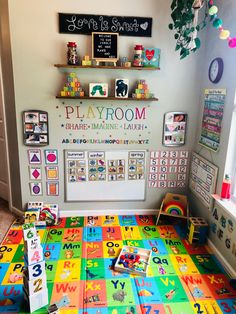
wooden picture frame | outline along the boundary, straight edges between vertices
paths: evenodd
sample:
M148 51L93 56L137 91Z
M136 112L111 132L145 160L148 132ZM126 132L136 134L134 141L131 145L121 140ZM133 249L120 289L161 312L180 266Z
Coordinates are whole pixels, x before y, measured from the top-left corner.
M93 32L92 35L92 59L97 61L97 63L102 62L111 62L115 63L117 62L119 58L118 49L118 41L119 33L98 32Z

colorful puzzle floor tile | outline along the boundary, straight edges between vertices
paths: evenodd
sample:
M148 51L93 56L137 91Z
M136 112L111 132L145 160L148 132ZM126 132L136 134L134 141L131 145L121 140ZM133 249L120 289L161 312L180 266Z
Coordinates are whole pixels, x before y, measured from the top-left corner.
M179 226L165 225L155 226L155 216L110 216L90 217L80 217L62 218L58 226L43 228L38 229L46 263L47 284L50 304L56 303L60 308L60 314L195 314L205 314L236 313L236 292L229 284L229 280L213 254L204 246L193 248L183 237L184 232ZM24 251L21 226L13 224L6 235L0 247L0 313L28 313L23 298L23 285L22 272L24 267L23 252ZM151 258L146 277L120 272L114 269L115 262L121 250L124 245L145 248L152 251ZM47 308L45 307L34 313L47 313Z

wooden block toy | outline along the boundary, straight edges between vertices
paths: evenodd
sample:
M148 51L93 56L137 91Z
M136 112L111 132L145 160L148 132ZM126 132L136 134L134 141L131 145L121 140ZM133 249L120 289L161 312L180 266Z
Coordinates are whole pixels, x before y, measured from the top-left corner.
M40 238L38 235L30 239L26 239L24 242L24 251L25 253L29 251L31 251L37 249L41 247Z
M146 249L137 247L127 246L123 246L122 250L121 251L115 264L114 269L117 271L128 273L135 274L142 276L147 276L148 266L150 263L151 254L151 250Z
M194 244L205 244L207 238L208 226L208 225L205 219L200 217L190 217L188 223L188 239L189 243Z
M120 98L126 98L128 97L129 85L129 80L127 79L116 79L115 82L115 97Z
M36 249L28 251L24 254L24 258L25 266L28 266L37 263L42 262L44 258L43 251L42 247L41 246L37 249Z
M82 97L84 97L80 95L75 93L79 90L77 89L80 88L79 91L82 92L83 92L83 90L80 83L78 78L74 72L72 72L67 76L67 80L64 85L62 90L60 92L60 96L65 97L67 96L72 97L78 96ZM90 61L85 61L88 62Z
M32 239L33 238L37 237L37 232L35 226L35 224L33 223L29 223L27 224L23 224L22 226L23 232L23 236L24 240Z
M149 92L148 85L147 86L146 81L141 79L141 80L138 81L136 87L134 91L134 93L132 93L132 98L143 99L149 98L153 98L155 96Z
M51 304L48 308L48 314L59 314L59 309L56 304Z
M45 274L44 276L37 277L37 278L32 280L28 280L27 275L26 277L25 272L23 272L23 280L24 288L27 294L28 295L30 296L34 294L42 291L47 289L47 282Z
M28 266L25 271L25 276L29 279L27 280L32 280L39 277L45 276L46 273L45 268L45 261L41 261L41 262L33 264L34 265L28 265Z
M23 287L24 294L24 298L28 304L29 309L30 313L31 313L47 305L48 305L48 291L49 290L45 289L32 295L28 295L24 288Z

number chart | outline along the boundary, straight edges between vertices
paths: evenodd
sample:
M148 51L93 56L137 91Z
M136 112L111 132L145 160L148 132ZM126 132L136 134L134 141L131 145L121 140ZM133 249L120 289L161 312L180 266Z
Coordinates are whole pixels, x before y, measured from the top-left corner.
M161 151L150 151L149 174L149 188L185 188L187 185L187 176L189 165L189 151L170 150L172 151L165 150Z

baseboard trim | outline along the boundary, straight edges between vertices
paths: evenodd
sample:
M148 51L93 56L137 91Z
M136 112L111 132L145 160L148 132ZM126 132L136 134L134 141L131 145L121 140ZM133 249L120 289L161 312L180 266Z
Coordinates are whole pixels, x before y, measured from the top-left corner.
M231 278L236 278L236 272L228 262L225 258L216 247L210 239L208 239L208 244L211 249L214 253L214 254L217 258L223 267L226 272L230 277Z
M10 209L11 211L11 212L17 216L22 217L24 214L24 212L13 206L12 205Z
M60 213L60 217L64 217L81 216L95 216L114 215L157 215L158 212L157 209L104 209L96 210L88 210L90 211L82 210L69 210L65 211L61 210Z

